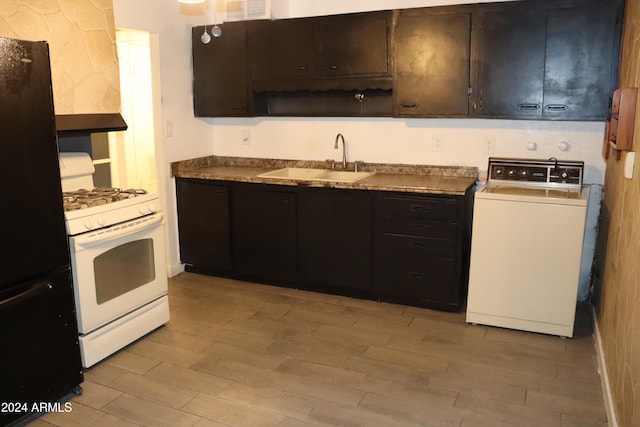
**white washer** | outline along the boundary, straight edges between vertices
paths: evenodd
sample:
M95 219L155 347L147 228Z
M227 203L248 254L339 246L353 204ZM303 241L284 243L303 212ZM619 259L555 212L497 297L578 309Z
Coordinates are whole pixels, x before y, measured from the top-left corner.
M574 322L587 207L587 199L582 189L583 163L548 160L509 159L490 158L488 181L475 195L467 311L467 322L569 337L573 336Z

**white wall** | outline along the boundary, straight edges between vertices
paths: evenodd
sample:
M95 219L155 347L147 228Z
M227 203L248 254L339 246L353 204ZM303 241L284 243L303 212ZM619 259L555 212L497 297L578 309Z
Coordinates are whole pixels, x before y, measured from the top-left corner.
M200 14L187 15L176 0L158 2L151 0L114 0L115 26L159 33L160 42L162 83L162 105L164 120L172 120L174 136L163 140L165 171L171 161L209 155L321 160L340 157L333 149L333 141L337 132L343 133L347 141L349 159L368 162L441 164L475 166L485 172L488 156L548 158L554 156L561 159L582 160L586 162L586 182L599 185L603 184L605 164L600 155L604 127L603 123L460 119L387 119L271 118L195 119L192 112L190 27L214 22L216 6L210 2ZM441 5L463 2L439 0L354 0L347 2L340 0L272 0L279 3L278 11L287 11L291 17L331 14L368 10ZM174 272L179 270L174 182L166 174L165 178L166 206L169 231L169 264ZM580 292L583 298L588 291L588 276L595 238L595 224L599 203L599 186L591 207ZM569 143L569 151L563 152L557 147L560 142ZM527 149L527 142L535 142L538 148L533 151ZM243 143L242 132L249 132L248 144ZM490 154L486 148L490 141L494 147Z
M159 56L160 94L161 100L155 100L162 105L160 117L156 117L157 134L160 140L156 147L158 190L163 202L163 207L166 214L168 264L171 275L180 271L177 232L177 224L174 181L169 174L169 164L174 161L210 155L214 152L213 137L213 128L209 123L193 117L192 95L191 27L207 23L210 19L202 12L209 13L209 9L203 10L201 6L193 7L183 6L176 0L113 0L115 27L150 32L159 45L159 52L153 52ZM163 133L166 122L171 122L174 135L170 137Z

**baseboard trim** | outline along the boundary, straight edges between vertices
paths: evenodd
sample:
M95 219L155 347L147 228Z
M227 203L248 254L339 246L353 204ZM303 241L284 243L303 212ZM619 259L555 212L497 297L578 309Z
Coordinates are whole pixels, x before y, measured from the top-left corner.
M597 315L594 307L592 307L595 341L598 369L600 376L603 395L608 422L609 427L619 427L615 412L615 406L613 402L613 397L611 391L606 365L605 357L603 349L602 342Z

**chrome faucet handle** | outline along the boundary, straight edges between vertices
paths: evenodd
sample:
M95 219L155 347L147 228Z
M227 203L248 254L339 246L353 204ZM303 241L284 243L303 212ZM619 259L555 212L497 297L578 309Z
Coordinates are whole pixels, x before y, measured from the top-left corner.
M358 172L360 167L364 166L365 162L360 160L355 160L354 163L354 171L357 172Z

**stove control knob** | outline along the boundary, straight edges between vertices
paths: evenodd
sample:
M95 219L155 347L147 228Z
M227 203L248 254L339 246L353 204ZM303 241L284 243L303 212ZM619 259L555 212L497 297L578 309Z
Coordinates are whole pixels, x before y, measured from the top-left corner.
M139 212L143 215L154 213L156 210L155 204L152 202L150 202L145 205L141 205L139 208Z
M85 219L84 223L84 227L88 230L90 230L94 228L93 221L93 217L89 217Z
M569 178L569 174L568 171L564 170L563 170L560 175L560 178L565 181Z
M102 227L105 226L106 222L104 217L105 216L101 215L99 217L98 215L97 221L98 225Z

